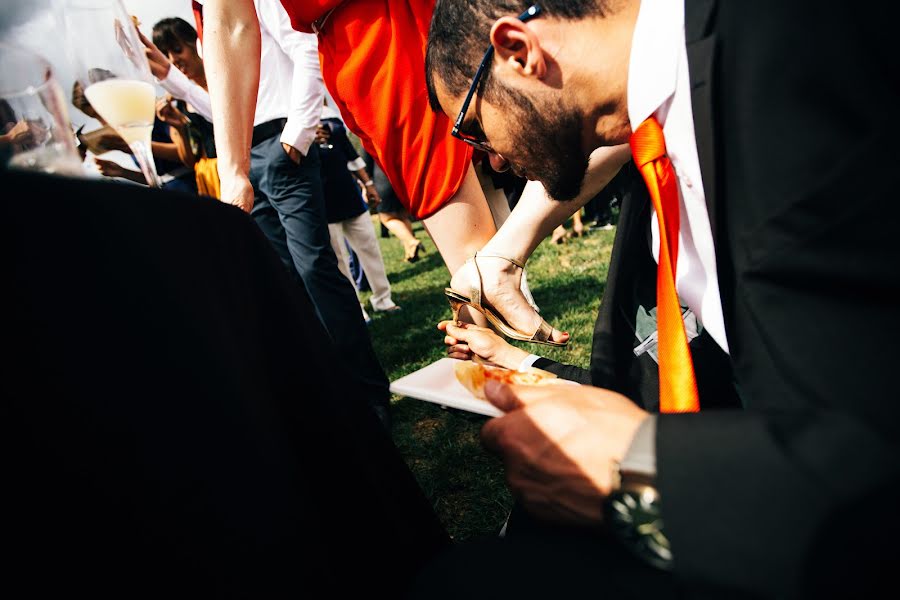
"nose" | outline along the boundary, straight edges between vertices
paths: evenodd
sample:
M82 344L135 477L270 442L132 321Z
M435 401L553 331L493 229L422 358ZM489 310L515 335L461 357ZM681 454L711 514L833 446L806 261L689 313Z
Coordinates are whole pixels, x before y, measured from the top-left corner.
M500 155L496 153L489 153L489 161L491 166L494 171L498 172L504 172L510 168L510 163L504 158Z

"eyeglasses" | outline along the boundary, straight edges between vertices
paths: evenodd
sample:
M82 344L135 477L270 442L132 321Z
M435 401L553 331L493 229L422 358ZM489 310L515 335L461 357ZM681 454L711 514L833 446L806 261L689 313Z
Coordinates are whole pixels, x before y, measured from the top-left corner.
M494 46L490 44L474 76L471 86L465 99L451 132L452 136L463 141L477 149L489 153L494 153L493 148L487 140L479 139L473 135L461 131L461 125L467 113L469 106L478 87L483 74L492 57L494 50ZM542 11L539 5L535 4L519 15L518 20L524 23L540 15Z

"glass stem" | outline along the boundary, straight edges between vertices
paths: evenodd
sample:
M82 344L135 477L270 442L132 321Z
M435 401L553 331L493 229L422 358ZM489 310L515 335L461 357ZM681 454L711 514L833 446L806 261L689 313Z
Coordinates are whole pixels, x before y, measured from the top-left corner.
M162 183L156 171L155 164L152 156L152 152L149 146L143 142L132 142L129 145L139 166L147 181L149 186L157 188L162 187Z

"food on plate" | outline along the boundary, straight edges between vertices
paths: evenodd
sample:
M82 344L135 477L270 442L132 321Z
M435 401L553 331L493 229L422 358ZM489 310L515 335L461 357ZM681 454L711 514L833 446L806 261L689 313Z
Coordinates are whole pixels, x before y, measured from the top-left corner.
M553 373L532 367L524 371L511 370L501 367L467 361L459 361L454 367L455 375L459 382L477 398L486 399L483 390L486 381L493 380L503 383L517 385L542 385L562 382Z

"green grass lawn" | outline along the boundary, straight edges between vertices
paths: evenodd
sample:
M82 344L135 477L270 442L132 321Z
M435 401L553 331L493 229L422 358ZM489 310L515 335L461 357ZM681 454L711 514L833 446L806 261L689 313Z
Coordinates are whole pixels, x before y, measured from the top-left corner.
M393 400L394 422L394 440L449 533L457 540L498 533L511 507L511 498L505 486L501 461L481 448L479 431L486 418L414 399L394 396ZM395 302L402 306L403 311L395 314L372 314L371 335L378 355L391 382L445 356L442 333L436 329L437 322L452 316L443 292L450 275L427 235L417 223L415 232L428 250L415 264L404 263L401 243L395 238L379 238ZM518 344L529 351L559 361L586 367L589 362L593 327L606 278L614 231L593 230L587 235L556 246L544 241L527 264L531 289L545 319L558 328L570 332L572 340L565 350L534 344Z

